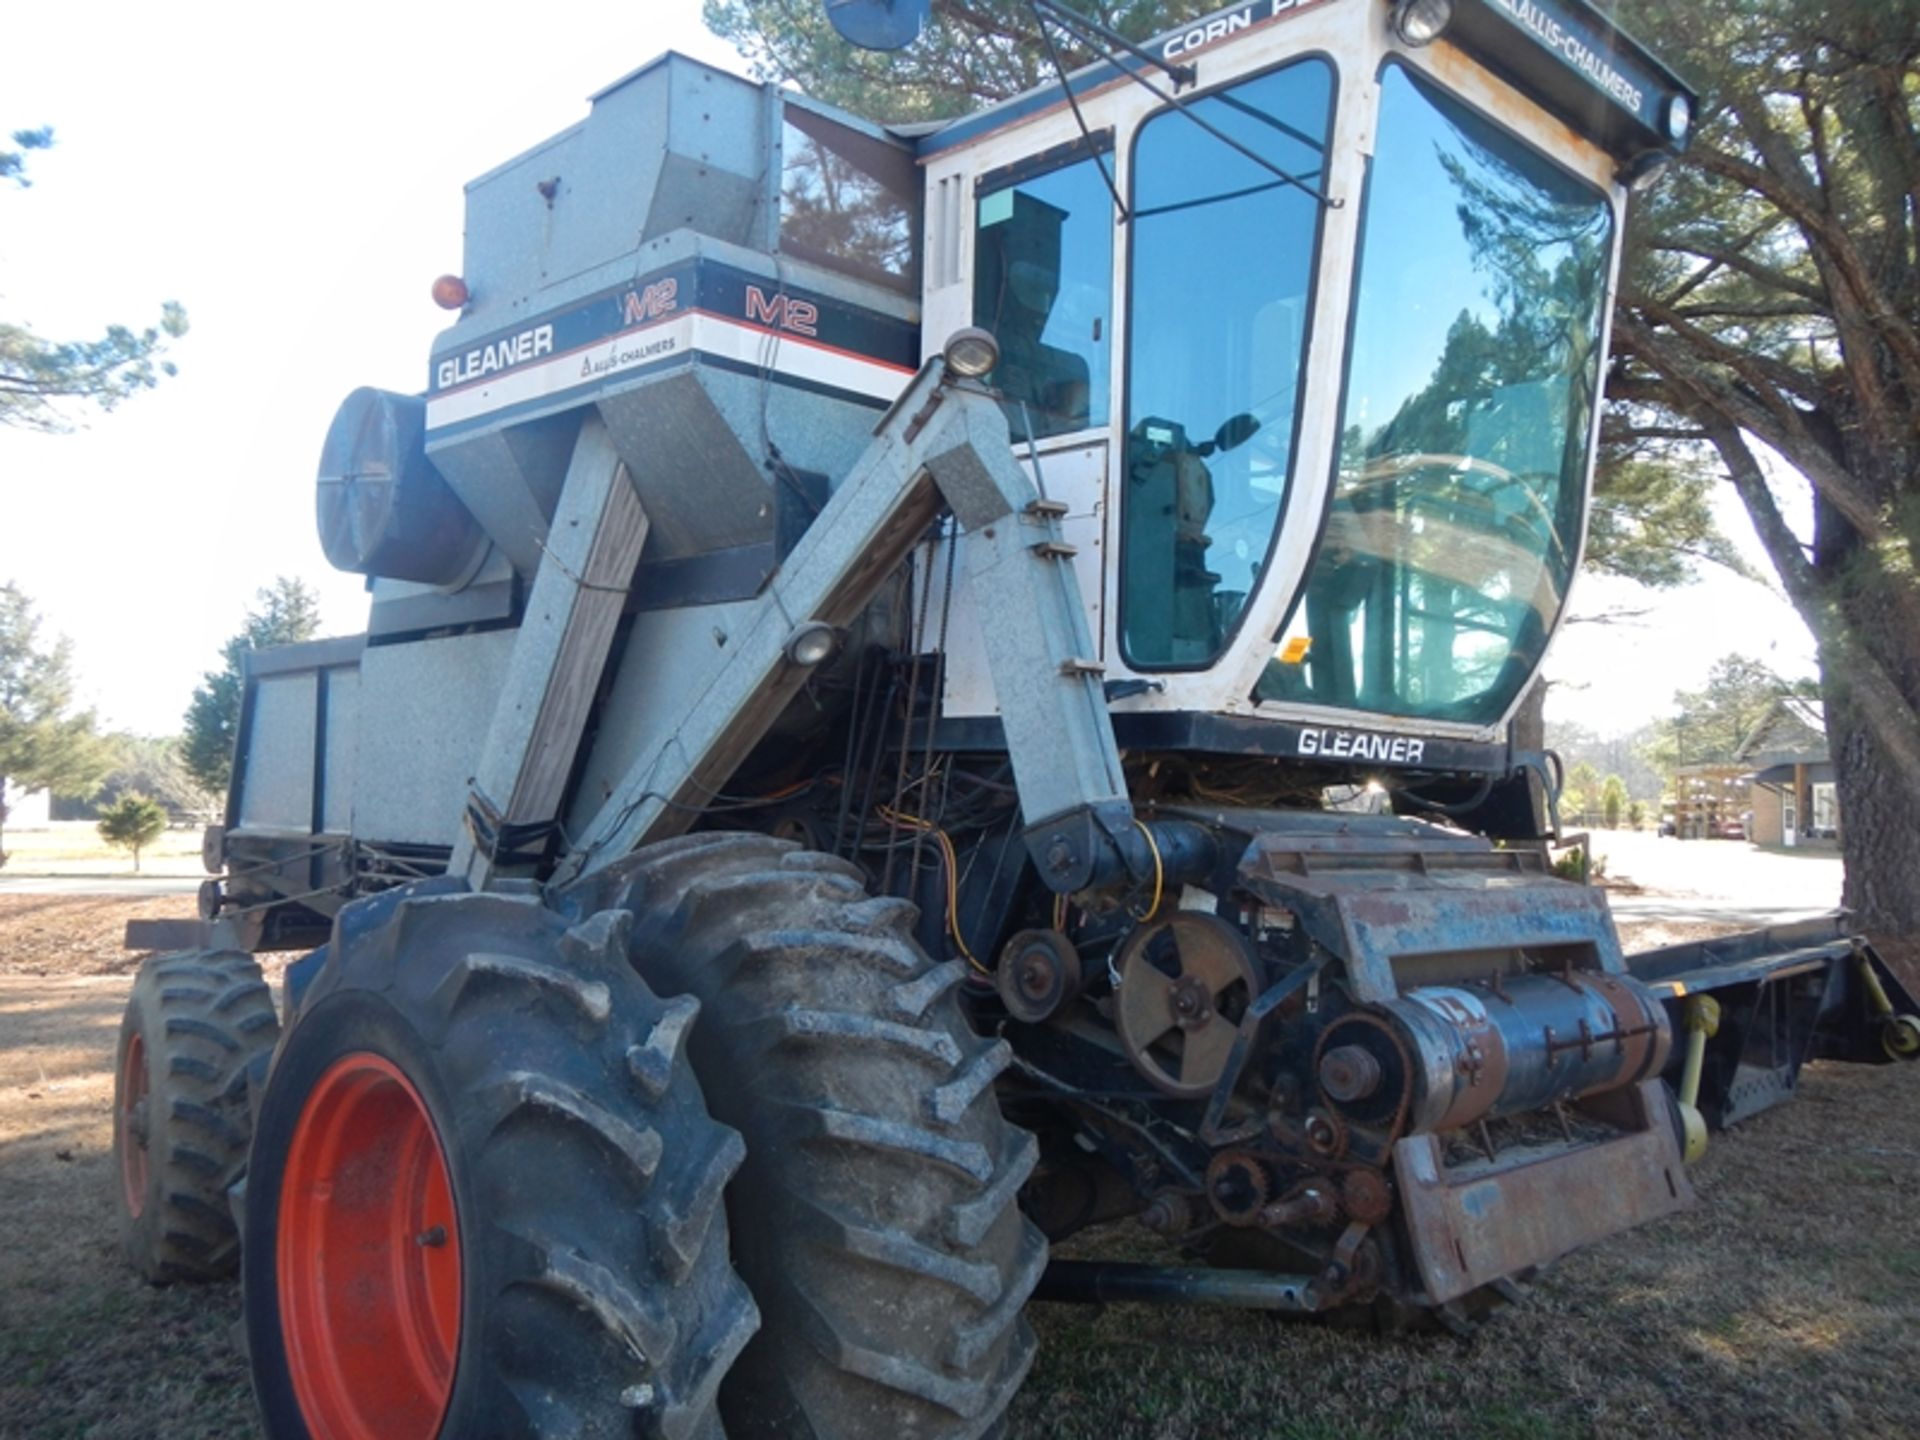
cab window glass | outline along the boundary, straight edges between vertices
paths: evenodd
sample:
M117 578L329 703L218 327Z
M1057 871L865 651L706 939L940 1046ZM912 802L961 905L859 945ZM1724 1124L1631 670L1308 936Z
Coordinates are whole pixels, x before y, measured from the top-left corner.
M1537 668L1567 593L1579 547L1613 240L1613 212L1606 196L1397 63L1383 75L1377 142L1366 203L1335 485L1318 555L1255 698L1480 725L1499 722Z
M1268 163L1262 165L1172 110L1155 116L1139 130L1132 169L1132 263L1120 623L1124 653L1136 668L1205 667L1225 649L1262 574L1281 515L1289 480L1319 223L1333 85L1332 67L1321 60L1304 60L1201 98L1190 108Z
M903 149L795 105L786 106L782 141L781 250L797 257L890 288L917 295L919 281L916 220L919 203L919 174L912 155Z
M989 381L1004 395L1015 439L1040 438L1104 425L1109 417L1114 199L1098 166L1112 159L1089 158L1033 177L983 191L977 199L974 322L994 333L1003 358Z

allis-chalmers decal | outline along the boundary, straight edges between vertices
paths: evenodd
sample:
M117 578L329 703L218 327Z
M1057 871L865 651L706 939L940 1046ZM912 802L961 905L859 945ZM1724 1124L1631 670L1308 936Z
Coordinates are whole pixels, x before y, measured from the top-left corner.
M1648 110L1645 91L1613 66L1606 55L1575 28L1537 0L1492 0L1493 6L1540 44L1613 100L1645 119Z

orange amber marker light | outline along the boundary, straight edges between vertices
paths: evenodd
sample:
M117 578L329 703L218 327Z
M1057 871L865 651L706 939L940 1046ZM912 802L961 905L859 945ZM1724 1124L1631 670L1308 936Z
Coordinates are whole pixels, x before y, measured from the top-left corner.
M432 284L431 295L436 304L446 310L457 310L465 306L471 295L465 280L456 275L447 274L439 277Z
M1288 665L1298 665L1306 659L1311 646L1311 636L1296 635L1287 639L1280 649L1278 657L1281 663Z

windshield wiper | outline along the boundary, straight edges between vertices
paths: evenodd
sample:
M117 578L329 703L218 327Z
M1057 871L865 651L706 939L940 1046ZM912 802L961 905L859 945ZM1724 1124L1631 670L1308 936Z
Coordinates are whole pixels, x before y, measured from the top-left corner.
M1284 181L1275 180L1230 191L1220 192L1133 211L1132 218L1148 218L1224 202L1283 188ZM1320 171L1312 171L1309 176L1318 175Z
M1039 29L1040 36L1059 79L1083 139L1091 144L1092 138L1063 64L1035 0L1029 0L1029 5ZM1113 199L1119 223L1126 224L1130 217L1128 209L1118 190L1114 176L1108 169L1105 157L1098 147L1094 147L1095 162Z
M1145 63L1163 71L1180 84L1192 84L1195 75L1191 67L1173 66L1085 16L1065 8L1058 0L1027 0L1029 10L1033 13L1083 135L1088 133L1071 85L1045 27L1048 17L1088 48L1213 137L1265 169L1285 185L1298 188L1328 208L1340 208L1345 202L1329 195L1292 174L1200 116L1189 104L1150 81L1146 76L1126 65L1103 41L1112 41ZM1128 215L1111 178L1108 182L1123 221ZM1251 111L1276 128L1285 129L1284 123L1256 111Z
M1286 135L1312 150L1324 152L1325 147L1322 141L1228 92L1223 91L1208 97L1230 106L1261 123Z

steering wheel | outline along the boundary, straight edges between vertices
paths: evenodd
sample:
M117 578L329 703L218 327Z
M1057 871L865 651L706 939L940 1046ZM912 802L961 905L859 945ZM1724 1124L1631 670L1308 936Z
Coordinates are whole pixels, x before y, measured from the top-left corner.
M1292 426L1262 425L1248 441L1248 469L1250 473L1286 473L1291 462L1294 436Z
M1358 478L1358 485L1369 485L1397 479L1420 469L1437 468L1486 476L1498 490L1516 489L1539 518L1552 542L1555 555L1565 555L1558 525L1553 514L1522 478L1493 462L1465 454L1430 452L1409 452L1378 457L1363 467Z

